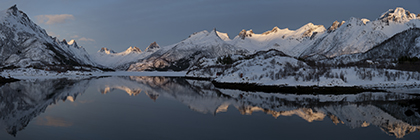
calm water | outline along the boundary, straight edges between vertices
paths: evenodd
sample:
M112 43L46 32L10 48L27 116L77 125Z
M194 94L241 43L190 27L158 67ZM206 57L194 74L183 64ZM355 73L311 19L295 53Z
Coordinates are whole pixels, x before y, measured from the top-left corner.
M58 139L62 140L101 139L205 139L335 139L420 139L420 121L419 108L420 96L405 94L383 93L373 93L367 92L354 95L300 95L292 94L248 92L215 88L209 81L188 80L180 78L150 77L106 77L83 80L67 80L63 79L49 80L33 80L10 83L0 87L0 128L4 131L0 131L0 140L29 139Z

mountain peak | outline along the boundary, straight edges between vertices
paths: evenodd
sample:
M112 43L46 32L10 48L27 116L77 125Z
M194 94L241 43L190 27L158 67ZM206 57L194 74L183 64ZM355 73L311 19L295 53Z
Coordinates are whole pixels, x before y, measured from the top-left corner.
M139 47L133 47L131 46L124 52L129 53L133 52L140 53L142 52L141 49L137 48Z
M68 45L78 46L75 40L69 40L71 41L67 42Z
M116 52L110 49L103 47L97 52L99 52L109 54L111 54L116 53Z
M8 7L8 11L18 11L17 5L16 4L14 5L9 8Z
M147 47L145 51L148 52L152 52L160 48L160 46L155 42L152 43Z
M238 34L241 39L245 39L247 37L253 37L251 36L255 33L251 30L253 29L251 29L247 31L244 29Z
M395 8L397 9L389 9L387 12L383 13L379 19L379 20L388 21L392 21L402 23L400 22L406 21L417 18L416 14L412 13L411 13L407 10L404 9L400 7Z
M296 30L296 32L301 33L302 33L302 37L311 37L313 35L318 33L319 32L324 32L326 30L324 26L322 25L315 25L312 23L308 23L306 24L300 28Z
M213 35L212 34L220 38L217 32L216 28L214 28L209 34L209 35Z
M334 21L332 25L327 29L329 33L330 32L331 32L335 30L345 23L345 21L342 21L341 23L337 21Z
M67 43L68 44L66 40L67 39L64 39L60 42L65 43Z
M267 31L261 34L265 35L273 33L275 33L281 30L281 29L276 26L270 31Z
M6 14L7 13L14 16L18 16L18 13L21 13L25 16L23 17L27 17L27 15L18 9L16 4L12 6L6 10Z

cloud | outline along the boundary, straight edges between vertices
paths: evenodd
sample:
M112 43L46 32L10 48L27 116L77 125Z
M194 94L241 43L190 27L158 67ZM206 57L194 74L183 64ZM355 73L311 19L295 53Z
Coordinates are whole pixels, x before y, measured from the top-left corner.
M43 24L51 25L54 24L60 24L65 23L71 20L73 20L76 18L72 15L68 14L62 14L58 15L40 15L36 16L36 18L38 22L38 23Z
M90 38L83 37L78 39L79 41L90 42L97 42L95 40Z
M46 117L42 118L41 117L37 119L35 123L38 125L46 126L63 127L68 127L73 125L73 123L71 122L66 121L64 118L57 118L49 116L44 116Z
M48 35L54 37L60 38L60 35L57 34L53 32L48 32L47 30Z

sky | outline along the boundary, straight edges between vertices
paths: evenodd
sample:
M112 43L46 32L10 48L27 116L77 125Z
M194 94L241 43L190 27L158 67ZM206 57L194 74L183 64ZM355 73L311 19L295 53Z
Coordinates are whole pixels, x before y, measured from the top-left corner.
M324 25L326 29L335 21L344 21L353 17L374 20L378 18L389 9L394 9L399 6L413 13L420 14L420 0L300 0L35 0L0 0L0 9L3 10L17 4L18 9L24 12L37 24L46 30L50 36L69 41L73 39L90 53L96 53L100 48L105 47L120 53L131 46L136 46L143 50L151 43L156 41L161 47L177 43L185 39L195 32L206 30L210 31L215 28L219 31L227 33L232 39L243 29L247 30L251 29L256 33L262 33L271 29L276 26L282 29L287 28L294 30L310 22L316 25Z

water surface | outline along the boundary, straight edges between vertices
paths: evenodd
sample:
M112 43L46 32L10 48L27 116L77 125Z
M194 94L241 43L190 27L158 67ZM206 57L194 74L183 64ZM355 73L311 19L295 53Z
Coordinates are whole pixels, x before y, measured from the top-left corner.
M419 139L420 120L419 109L420 95L374 92L365 92L357 94L335 95L320 95L247 92L236 90L215 88L209 81L201 81L178 78L154 77L132 77L108 77L79 80L57 79L44 79L20 81L3 85L0 89L0 128L5 131L0 132L0 140L17 139L124 139L314 139L394 139L398 138L411 139Z

